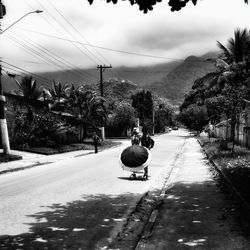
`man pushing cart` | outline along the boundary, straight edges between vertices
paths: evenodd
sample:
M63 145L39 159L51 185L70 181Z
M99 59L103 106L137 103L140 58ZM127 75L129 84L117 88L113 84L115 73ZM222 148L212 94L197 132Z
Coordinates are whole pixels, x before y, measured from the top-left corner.
M148 178L148 166L151 160L151 154L150 149L153 148L154 144L154 140L150 137L146 129L145 130L144 128L142 137L140 139L140 144L142 145L133 144L125 149L123 151L120 157L120 163L122 167L124 170L132 172L130 179L135 179L136 177L136 173L141 173L143 170L144 172L142 179L143 180L149 179Z

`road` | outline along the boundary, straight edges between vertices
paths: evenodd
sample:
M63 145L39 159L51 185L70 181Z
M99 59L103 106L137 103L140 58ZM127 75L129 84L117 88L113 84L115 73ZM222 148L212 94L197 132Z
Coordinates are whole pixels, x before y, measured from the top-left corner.
M18 172L0 176L0 249L95 249L96 245L106 241L112 232L121 225L127 210L144 194L157 179L161 172L171 168L171 163L179 151L184 142L187 131L180 130L154 137L155 146L152 152L152 161L149 168L149 181L132 180L128 180L130 173L122 170L119 164L119 156L123 149L131 143L127 141L123 141L121 146L105 150L97 154L93 154L75 158Z

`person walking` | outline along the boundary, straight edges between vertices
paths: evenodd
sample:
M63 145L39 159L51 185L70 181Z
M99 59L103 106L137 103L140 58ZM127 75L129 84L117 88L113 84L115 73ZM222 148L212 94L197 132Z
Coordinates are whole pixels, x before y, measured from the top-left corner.
M140 143L140 138L139 133L137 128L135 127L132 132L131 135L131 144L134 145L139 145Z
M95 131L92 138L94 145L95 149L95 153L98 153L98 143L100 142L100 138L99 137L96 133Z
M146 131L148 130L144 128L142 132L143 132L143 134L141 138L140 137L141 146L143 146L147 148L149 150L154 147L155 142L154 141L149 135L148 131ZM148 177L148 166L144 168L144 176L147 180Z

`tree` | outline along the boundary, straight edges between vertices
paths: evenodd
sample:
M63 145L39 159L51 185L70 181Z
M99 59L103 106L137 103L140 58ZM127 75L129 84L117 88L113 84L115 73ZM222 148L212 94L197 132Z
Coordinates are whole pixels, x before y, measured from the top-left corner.
M69 99L69 105L68 107L70 112L77 117L78 117L78 121L81 126L80 140L83 140L87 133L87 128L90 126L95 127L102 126L105 124L106 120L106 109L104 103L105 103L105 99L101 97L96 95L95 91L84 90L84 87L81 86L75 90L73 89L71 92Z
M234 38L230 38L226 46L225 46L218 42L218 45L222 52L221 58L226 62L221 66L221 76L218 80L224 80L224 85L221 91L222 95L226 96L226 104L227 112L231 121L231 138L233 143L232 153L234 149L235 135L235 129L237 122L237 118L240 112L244 109L245 105L244 99L247 98L247 94L249 93L249 77L250 47L250 37L249 33L246 28L242 30L236 29L234 33Z
M37 100L41 97L42 93L42 91L41 87L38 87L36 80L31 76L24 76L20 83L17 79L16 82L19 87L20 93L23 96L24 100L27 110L27 121L32 121L33 119L33 113L32 106L33 102Z
M233 63L243 62L243 61L248 59L249 55L250 43L250 38L249 33L247 29L239 30L241 29L236 29L234 33L234 38L230 38L228 41L227 46L225 46L219 42L217 40L217 44L219 48L220 48L222 52L221 57L225 62L229 64L235 62Z
M245 29L241 30L237 28L234 33L234 37L229 39L227 45L225 46L218 42L217 43L222 53L216 61L217 68L216 72L210 73L202 78L196 80L190 92L189 92L180 108L182 117L186 124L190 125L188 120L184 119L191 113L189 107L193 108L192 105L196 105L200 106L205 105L206 107L209 120L218 121L223 113L227 119L230 119L231 127L231 139L233 143L232 153L234 149L235 137L235 130L238 120L239 115L245 107L250 91L250 74L249 70L250 60L250 37L249 32Z
M179 115L179 119L187 128L192 129L198 132L201 132L206 124L207 124L208 120L207 110L205 106L199 106L195 104L191 104L189 107L183 110L182 111Z
M74 88L74 86L67 83L63 84L60 82L56 82L54 80L52 86L53 88L49 90L49 93L53 101L53 103L50 108L56 110L62 111L66 111L68 106L67 102L68 102L70 95L72 92Z
M235 137L235 130L238 120L239 115L245 107L245 98L247 98L249 91L249 75L245 69L246 65L246 63L239 62L239 63L230 65L228 73L225 77L226 78L226 82L225 86L222 90L222 94L225 98L226 99L225 106L227 117L231 119L231 139L233 142L232 152L234 151Z
M127 130L134 126L136 122L135 110L130 103L126 102L127 101L123 101L119 103L113 111L113 113L109 115L108 126L108 128L111 132L111 129L113 133L121 135L124 134L126 135Z
M31 103L31 101L36 100L38 100L41 96L42 92L40 87L38 87L36 80L31 76L24 76L20 83L17 79L16 82L19 87L20 93L24 98L27 105Z
M152 95L150 91L148 91L143 90L131 96L132 102L132 108L133 106L136 110L138 114L143 126L144 126L146 119L148 119L152 120L153 106L153 104Z
M153 10L153 6L158 2L162 2L162 0L128 0L132 6L133 4L139 5L139 10L145 12L143 13L147 13L150 9L151 12ZM166 0L164 1L168 1L168 5L171 7L171 11L178 11L185 7L188 2L192 2L194 6L195 5L196 5L198 0ZM115 4L119 1L117 0L106 0L108 4L109 3L111 2ZM87 1L91 4L95 1L93 0L89 0ZM247 5L248 1L248 0L241 0L244 1Z
M226 108L227 101L225 96L221 94L219 94L205 99L204 103L207 109L207 113L210 121L211 121L214 123L219 122L221 117L221 114L225 114L227 111L227 106ZM227 115L229 115L228 113Z
M167 107L163 105L160 105L158 109L156 109L155 114L155 120L154 118L155 125L154 123L155 129L155 133L164 131L165 126L169 126L172 125L172 111Z

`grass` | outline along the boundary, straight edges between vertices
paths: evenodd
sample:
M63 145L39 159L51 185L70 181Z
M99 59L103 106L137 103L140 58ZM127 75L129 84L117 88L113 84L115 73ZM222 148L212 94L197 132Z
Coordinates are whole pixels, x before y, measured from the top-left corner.
M229 179L235 187L240 194L244 197L250 205L250 191L249 193L250 187L250 150L246 148L236 145L233 155L231 150L232 146L232 143L225 143L218 139L214 138L199 138L202 144L205 151L210 159L214 161L217 165Z
M80 150L93 150L94 152L94 146L92 142L91 141L87 141L83 143L77 143L66 145L61 145L57 147L35 147L27 146L23 148L16 148L14 149L18 150L35 153L47 155L57 154L59 153L63 153ZM101 141L98 147L99 150L102 150L107 149L116 146L120 144L119 142L115 142L111 140Z

